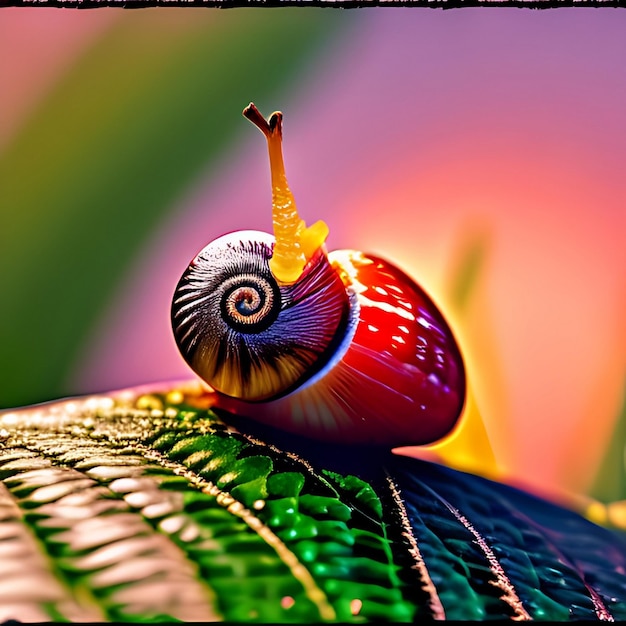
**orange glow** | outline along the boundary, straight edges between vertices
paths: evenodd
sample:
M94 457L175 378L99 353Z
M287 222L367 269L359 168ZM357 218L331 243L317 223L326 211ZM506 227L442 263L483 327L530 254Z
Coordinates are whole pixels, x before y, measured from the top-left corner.
M354 225L357 239L376 246L377 251L394 250L395 259L428 289L449 316L468 364L468 377L501 473L546 488L561 486L579 492L588 488L618 411L623 381L626 332L623 322L624 303L619 298L624 291L625 275L616 269L626 267L623 234L626 230L626 214L606 189L600 198L597 183L564 147L552 146L540 156L520 138L514 153L500 153L492 145L472 154L471 162L463 156L450 160L454 145L439 144L440 155L431 155L430 167L416 176L410 153L399 154L393 169L382 173L374 188L350 198L348 204L364 207L365 219ZM487 265L465 313L455 312L449 304L448 286L451 278L445 272L472 222L489 225L492 246ZM372 219L377 206L387 206L396 218L384 231ZM473 462L491 474L489 463L482 463L479 446ZM454 142L472 143L465 137L456 137ZM434 449L444 454L446 443Z

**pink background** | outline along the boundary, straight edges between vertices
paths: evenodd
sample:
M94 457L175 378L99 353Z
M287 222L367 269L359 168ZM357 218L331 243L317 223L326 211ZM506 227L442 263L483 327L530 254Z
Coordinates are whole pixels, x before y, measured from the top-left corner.
M609 441L622 400L626 367L626 174L626 11L606 9L515 10L498 8L453 10L397 9L355 11L339 42L312 58L301 81L277 95L274 107L285 112L285 157L288 176L306 222L324 219L330 226L329 248L354 248L383 254L413 275L443 307L458 336L468 364L469 380L502 471L544 488L587 490ZM174 347L169 326L169 303L174 286L190 258L211 239L233 229L270 229L268 168L263 138L252 128L227 150L219 166L210 170L181 198L126 276L75 367L71 382L78 394L191 375ZM126 19L122 11L3 10L0 22L2 105L0 149L28 119L29 111L88 45L115 20ZM465 311L456 314L450 305L449 284L463 251L477 236L486 240L486 263ZM221 12L198 10L198 19L221 20ZM218 218L205 207L222 207Z

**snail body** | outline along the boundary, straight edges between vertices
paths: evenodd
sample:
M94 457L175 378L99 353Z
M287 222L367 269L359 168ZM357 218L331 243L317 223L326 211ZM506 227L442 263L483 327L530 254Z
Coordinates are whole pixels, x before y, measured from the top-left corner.
M427 294L403 271L379 257L348 250L327 253L323 244L328 229L321 221L307 228L299 217L285 179L280 148L281 116L275 113L267 123L252 106L243 113L255 122L268 137L274 193L274 236L256 231L242 231L228 234L208 244L192 261L179 282L172 302L172 322L176 342L187 363L216 393L217 406L299 435L330 442L395 446L431 443L448 433L458 420L465 400L465 377L462 356L447 322Z

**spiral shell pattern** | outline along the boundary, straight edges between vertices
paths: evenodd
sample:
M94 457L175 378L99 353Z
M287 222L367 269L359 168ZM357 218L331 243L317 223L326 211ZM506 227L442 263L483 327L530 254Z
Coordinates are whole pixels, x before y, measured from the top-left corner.
M204 248L193 260L177 286L172 303L172 323L177 344L183 356L193 370L215 390L225 395L251 402L275 398L288 393L311 377L328 362L345 333L349 309L348 298L342 282L321 250L307 265L300 280L293 285L278 285L269 268L274 238L267 234L251 231L241 231L217 239Z
M342 281L350 302L349 316L342 341L338 343L331 359L296 390L282 397L255 406L230 398L219 398L219 406L293 433L329 442L391 446L416 445L433 442L450 432L461 414L466 392L463 360L451 330L442 315L427 294L404 272L381 258L355 251L331 251L329 260Z

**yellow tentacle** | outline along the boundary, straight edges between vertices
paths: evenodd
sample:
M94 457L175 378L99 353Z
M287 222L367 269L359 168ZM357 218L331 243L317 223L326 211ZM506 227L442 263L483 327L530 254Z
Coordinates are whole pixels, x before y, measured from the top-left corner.
M328 227L323 221L319 221L308 227L299 216L293 195L287 183L282 152L282 113L278 112L273 113L268 120L264 119L254 104L250 103L243 111L243 115L257 126L264 134L268 143L272 188L272 210L275 241L273 255L270 261L270 270L278 282L284 284L292 284L300 278L306 264L324 243L329 231Z

